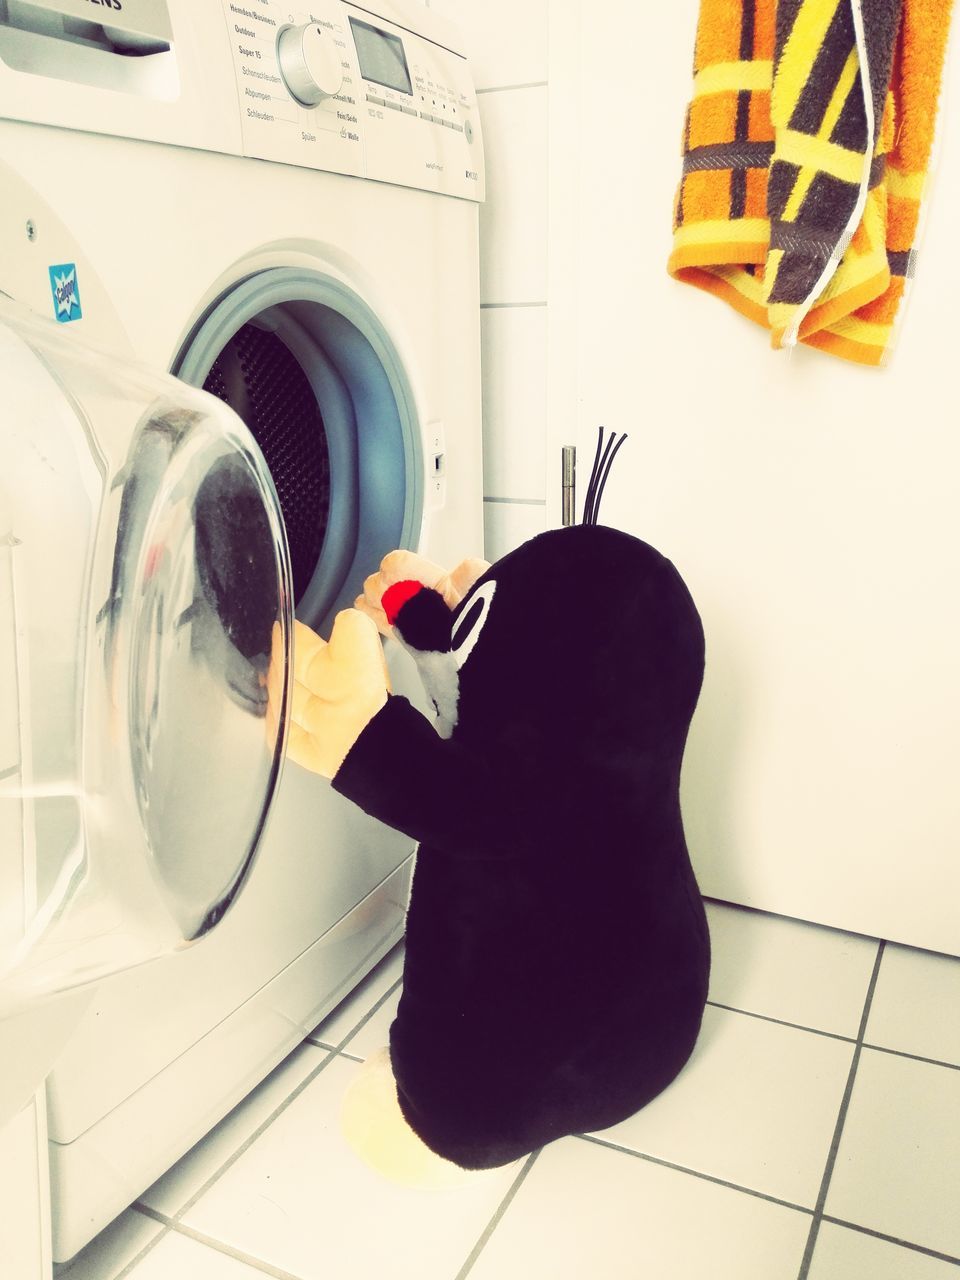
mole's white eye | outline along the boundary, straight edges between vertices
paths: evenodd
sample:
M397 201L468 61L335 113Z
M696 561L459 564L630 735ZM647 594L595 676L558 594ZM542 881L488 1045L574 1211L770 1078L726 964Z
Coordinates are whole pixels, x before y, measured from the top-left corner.
M451 641L451 651L459 669L464 665L477 642L485 624L496 588L496 580L488 580L472 593L456 624Z

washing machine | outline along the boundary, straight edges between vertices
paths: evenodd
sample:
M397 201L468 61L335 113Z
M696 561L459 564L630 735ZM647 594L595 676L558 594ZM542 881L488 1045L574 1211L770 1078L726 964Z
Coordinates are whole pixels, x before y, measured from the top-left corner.
M0 290L77 346L173 375L227 404L252 433L272 480L285 531L296 614L323 633L388 549L407 546L447 564L482 551L478 216L485 178L476 98L460 38L440 17L418 3L269 0L0 0ZM276 782L243 888L209 937L102 983L48 1079L46 1098L55 1260L66 1261L220 1119L302 1039L402 935L413 848L409 840L365 817L318 779L287 763ZM249 804L249 779L238 769L230 785L208 795L172 753L166 803L202 811L207 830L230 829L229 813ZM210 707L179 701L184 759L197 755ZM387 644L393 688L423 706L416 674L401 651ZM55 797L45 797L48 836L61 840Z

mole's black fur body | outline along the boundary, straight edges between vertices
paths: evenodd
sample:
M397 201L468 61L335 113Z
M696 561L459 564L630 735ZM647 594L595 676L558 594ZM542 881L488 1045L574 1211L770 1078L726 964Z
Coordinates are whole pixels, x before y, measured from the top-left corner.
M403 994L391 1034L391 1056L401 1107L410 1126L431 1149L468 1169L499 1166L566 1134L605 1128L643 1107L676 1077L695 1045L707 994L710 954L705 915L685 843L679 804L680 761L703 677L703 632L695 605L674 566L646 543L604 526L586 525L542 534L492 566L452 614L437 608L437 595L425 589L402 606L394 626L421 663L426 685L447 717L447 741L402 698L391 697L353 746L333 784L368 812L420 840L408 919Z

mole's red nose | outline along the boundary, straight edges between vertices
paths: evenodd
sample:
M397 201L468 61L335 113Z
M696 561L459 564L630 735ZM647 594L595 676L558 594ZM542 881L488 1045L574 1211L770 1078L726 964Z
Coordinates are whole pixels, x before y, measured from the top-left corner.
M413 580L404 580L389 587L383 594L381 603L390 625L393 626L400 611L404 605L424 588L424 584Z

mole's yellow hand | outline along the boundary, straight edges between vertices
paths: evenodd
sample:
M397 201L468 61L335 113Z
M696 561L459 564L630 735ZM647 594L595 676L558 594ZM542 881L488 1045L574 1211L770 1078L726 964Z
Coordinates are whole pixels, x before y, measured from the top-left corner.
M386 703L391 684L375 623L355 609L347 609L338 614L328 643L301 622L295 622L292 715L287 751L291 760L330 779L334 777L357 737Z

